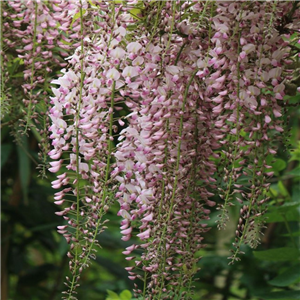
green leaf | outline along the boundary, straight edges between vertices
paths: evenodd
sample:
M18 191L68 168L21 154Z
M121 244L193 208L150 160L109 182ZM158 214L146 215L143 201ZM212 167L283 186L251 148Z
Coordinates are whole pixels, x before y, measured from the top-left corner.
M8 70L11 77L12 76L22 63L23 64L24 64L23 60L19 58L15 58L12 63L8 66Z
M120 298L118 294L110 290L107 290L108 296L106 299L107 300L120 300Z
M287 202L282 205L277 207L276 210L280 211L282 213L286 213L292 210L294 210L298 207L300 207L300 203L298 202Z
M279 181L278 184L279 191L281 194L282 195L286 197L290 197L290 196L287 190L282 181Z
M292 234L286 233L288 234L283 234L280 236L288 237L293 236L291 237L296 237L300 236L300 231L296 231L298 232L292 232Z
M277 197L278 195L278 193L277 189L276 189L271 186L270 189L270 193L272 197Z
M138 20L142 19L138 16L141 14L141 10L139 9L133 8L135 9L131 9L129 12L133 18L137 19Z
M267 294L254 295L261 299L266 300L295 300L300 299L300 293L299 291L291 290L289 291L285 291L271 292Z
M5 165L6 162L10 154L12 149L12 145L10 144L2 144L1 147L1 169L3 165Z
M288 202L281 206L270 208L269 212L264 215L265 218L267 223L281 222L290 221L298 221L299 219L299 209L298 211L299 206L300 206L298 202Z
M121 292L120 297L121 300L131 300L132 296L131 292L129 290L125 290Z
M29 152L28 142L28 138L24 135L25 136L22 136L20 144L17 147L18 156L19 164L19 175L20 175L22 191L24 199L24 202L27 203L28 199L28 187L30 176L30 162L28 154Z
M247 133L243 130L245 129L241 129L240 131L240 135L243 137L246 137Z
M283 287L288 286L293 283L300 279L300 263L297 263L297 264L287 270L268 282L270 284L276 286Z
M289 175L299 177L300 175L300 166L299 166L294 169L286 173L285 174L285 175Z
M298 249L294 248L286 247L282 247L284 248L279 248L266 250L262 251L253 251L254 256L258 259L262 260L271 261L297 261L299 257L299 253Z
M285 161L281 159L277 159L275 162L274 164L273 162L272 169L275 171L279 172L285 169L287 164L286 163Z
M299 146L295 149L291 150L291 159L290 157L289 162L294 160L299 161L300 161L300 143L299 141L297 146Z
M20 72L16 74L11 76L11 78L23 78L24 77L24 73L22 72Z
M293 202L297 202L300 203L300 185L298 181L298 184L294 184L294 186L292 188L292 200Z

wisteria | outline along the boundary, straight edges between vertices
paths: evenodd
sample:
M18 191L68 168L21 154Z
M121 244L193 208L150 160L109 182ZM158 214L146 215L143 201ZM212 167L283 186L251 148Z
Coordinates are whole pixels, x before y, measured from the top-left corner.
M70 12L74 5L68 1L17 1L4 1L2 5L3 31L2 49L4 50L3 57L4 62L2 66L7 66L3 70L7 82L2 83L2 88L5 89L5 83L9 86L17 87L21 85L20 89L11 88L10 90L3 90L6 100L3 100L2 107L2 111L8 114L16 115L17 122L15 122L16 132L15 136L17 141L19 141L18 132L26 133L30 127L37 130L39 136L40 146L40 160L42 165L42 175L45 176L45 164L47 161L47 154L50 150L50 146L48 142L48 136L49 118L46 113L49 106L49 97L51 93L50 81L54 79L51 73L61 69L67 65L67 62L63 59L75 50L79 43L77 31L79 19L75 20ZM18 74L14 76L13 71L21 66L23 66L22 76L23 80L21 83ZM9 65L11 57L13 57L13 66ZM21 97L22 102L16 100Z
M76 299L76 289L80 283L80 274L88 266L98 244L97 236L106 228L105 214L115 202L119 202L120 231L125 242L136 236L140 241L124 249L130 279L144 281L143 291L136 286L135 293L143 299L192 299L193 278L197 271L198 253L205 245L205 233L209 230L207 222L219 196L217 228L224 229L229 219L229 206L240 206L240 216L229 262L238 261L242 253L240 245L247 244L256 248L263 225L271 173L268 156L276 154L276 141L284 136L285 85L293 78L292 63L299 55L300 15L299 3L292 1L121 1L82 0L78 1L19 1L7 2L3 13L4 19L9 13L11 22L4 22L4 40L8 47L14 47L24 65L23 109L28 111L24 125L26 129L34 126L31 119L37 115L39 106L47 107L42 112L47 119L42 129L36 124L45 139L40 146L51 144L45 148L49 158L48 171L58 174L51 186L58 191L54 195L55 202L61 209L56 213L67 222L57 228L71 246L68 253L71 276L67 277L65 299ZM54 79L49 75L56 68L60 68L60 76ZM40 85L45 85L42 98Z

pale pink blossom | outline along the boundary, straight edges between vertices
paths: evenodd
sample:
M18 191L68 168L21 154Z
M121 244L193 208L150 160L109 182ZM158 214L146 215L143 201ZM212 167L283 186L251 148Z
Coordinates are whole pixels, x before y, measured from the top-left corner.
M115 80L115 81L119 79L120 77L120 73L114 68L110 69L109 69L106 74L106 77L109 79Z
M142 240L148 239L150 237L150 233L151 231L152 230L149 229L145 230L146 231L139 233L141 234L137 234L137 238L138 237Z
M128 44L126 48L129 53L133 53L136 54L142 47L140 43L136 42L132 42Z

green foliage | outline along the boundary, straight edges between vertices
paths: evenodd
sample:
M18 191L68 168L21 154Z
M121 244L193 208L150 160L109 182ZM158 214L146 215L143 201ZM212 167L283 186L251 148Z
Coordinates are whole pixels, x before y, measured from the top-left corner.
M25 203L29 202L28 201L28 185L30 177L30 161L28 144L28 140L26 136L22 136L20 141L18 145L17 144L17 148L19 163L19 171L22 189L22 191Z
M272 249L261 251L255 251L253 252L255 257L261 260L278 262L281 261L297 261L299 257L299 250L294 248L288 247L284 247L280 248Z
M290 291L281 291L273 292L266 294L260 294L258 295L261 299L266 300L295 300L300 299L300 295L299 291L294 291L288 290Z
M291 161L296 161L300 162L300 140L297 145L297 149L296 147L295 149L291 151L291 155L292 154L290 159L288 160Z
M299 219L299 202L289 202L291 203L286 203L281 206L278 206L270 208L269 212L265 214L266 222L269 223L279 222L292 221L298 221Z
M285 169L287 165L287 163L282 159L278 159L273 163L272 167L273 168L269 170L271 171L275 171L273 172L278 176L280 172L281 171Z
M2 144L1 147L1 169L4 164L5 166L5 164L7 160L10 155L12 149L12 145L10 144Z
M268 281L268 283L274 286L282 287L286 287L294 283L299 282L300 278L300 264L298 261L296 264L289 268L285 269L285 271L284 271L274 278L272 280Z
M107 290L108 296L106 299L107 300L130 300L132 299L132 295L130 291L129 290L125 290L120 293L119 295L116 293L110 290Z

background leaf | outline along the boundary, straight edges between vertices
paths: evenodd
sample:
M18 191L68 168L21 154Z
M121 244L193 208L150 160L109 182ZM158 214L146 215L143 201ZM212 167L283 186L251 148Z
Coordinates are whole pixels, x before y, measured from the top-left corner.
M300 279L300 263L297 263L297 264L287 270L268 282L270 284L276 286L283 287L288 286L293 283L299 279Z
M120 298L117 293L114 292L110 290L107 290L108 296L106 299L107 300L120 300Z
M125 290L121 292L120 297L121 300L131 300L132 296L131 292L129 290Z
M299 203L292 202L288 202L283 205L275 207L270 208L268 212L263 216L266 218L267 223L281 222L290 221L298 221L299 219L299 207L300 207Z
M257 295L260 298L264 300L295 300L300 299L300 292L298 291L293 291L289 290L291 291L284 291L272 292L267 294Z
M12 145L10 144L2 144L1 147L1 169L4 166L7 160L8 159L12 149Z
M295 248L283 247L284 248L268 249L270 250L260 251L254 251L253 253L255 257L261 260L272 261L297 261L299 257L299 250Z
M282 159L278 158L272 165L272 169L271 170L277 173L278 175L279 173L279 172L285 169L287 165L287 163Z
M19 164L19 173L21 181L22 191L24 199L24 202L27 203L28 201L28 185L30 177L30 160L28 155L29 151L28 142L28 138L25 136L21 136L21 141L19 145L17 145L17 149Z

